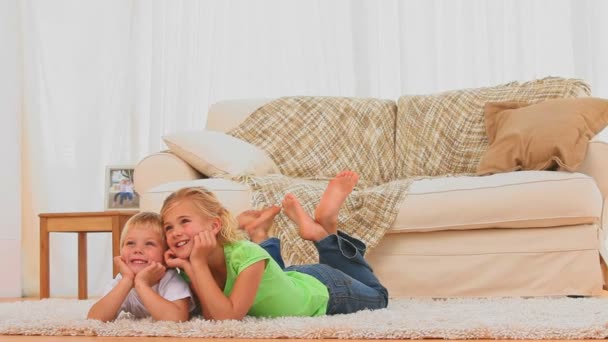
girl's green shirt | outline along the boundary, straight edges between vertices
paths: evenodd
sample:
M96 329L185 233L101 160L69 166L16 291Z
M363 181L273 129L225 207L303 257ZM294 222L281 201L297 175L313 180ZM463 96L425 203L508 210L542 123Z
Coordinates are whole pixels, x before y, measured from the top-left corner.
M253 264L262 260L266 262L264 273L255 298L253 306L249 310L248 315L260 317L309 316L320 316L326 314L329 295L327 287L317 279L309 275L293 271L283 271L280 267L263 248L254 243L245 240L224 245L224 252L226 261L227 273L226 284L224 290L225 295L230 295L238 274Z

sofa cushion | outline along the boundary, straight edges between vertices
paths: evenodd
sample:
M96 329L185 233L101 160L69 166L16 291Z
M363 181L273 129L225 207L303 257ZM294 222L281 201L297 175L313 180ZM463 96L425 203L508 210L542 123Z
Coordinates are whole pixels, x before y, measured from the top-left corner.
M589 86L582 81L552 77L520 84L512 83L491 87L450 91L434 95L416 96L403 96L398 101L396 137L396 178L416 176L433 176L449 174L475 173L482 155L488 147L484 116L484 106L486 102L520 101L530 103L534 103L553 98L576 97L590 94Z
M550 100L531 105L518 102L487 103L485 108L486 128L490 146L483 156L477 170L477 174L486 174L522 170L535 170L556 169L570 171L575 171L584 159L590 139L608 124L608 100L596 98L571 98Z
M164 136L163 139L171 151L194 167L198 171L207 176L238 175L246 174L259 176L279 172L277 166L268 156L265 151L253 145L232 136L219 132L203 130L178 132Z
M140 210L147 211L160 212L164 201L171 193L185 187L193 187L202 186L213 192L231 213L238 213L250 209L251 192L248 186L240 183L222 179L209 179L202 179L186 181L178 181L163 184L152 188L140 195Z
M478 229L485 228L515 228L548 227L579 224L598 223L601 216L602 197L593 178L579 173L544 171L520 171L481 177L460 176L418 180L411 185L407 196L401 205L397 217L389 231L396 232Z

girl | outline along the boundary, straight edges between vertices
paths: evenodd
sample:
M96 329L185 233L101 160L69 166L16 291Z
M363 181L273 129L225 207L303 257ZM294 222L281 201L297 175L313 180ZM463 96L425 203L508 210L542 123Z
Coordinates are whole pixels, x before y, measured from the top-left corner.
M245 239L234 217L226 210L212 193L202 188L184 188L170 195L165 201L161 210L162 219L169 250L164 254L167 266L183 268L191 280L191 285L200 302L204 318L217 320L232 319L241 319L246 315L270 317L291 316L317 316L327 314L349 313L364 309L375 309L386 308L388 301L388 291L380 283L363 257L365 246L362 242L336 229L339 209L358 181L358 174L345 170L331 180L315 211L315 220L308 216L294 195L287 193L282 205L288 217L298 225L299 234L303 239L313 241L319 252L319 264L292 266L283 270L262 247ZM279 240L271 238L270 243L278 246Z

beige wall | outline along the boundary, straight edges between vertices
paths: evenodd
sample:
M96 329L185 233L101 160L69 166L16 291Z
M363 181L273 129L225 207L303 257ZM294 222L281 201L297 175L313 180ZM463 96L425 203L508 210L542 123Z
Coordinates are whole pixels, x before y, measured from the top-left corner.
M22 61L19 4L17 0L0 1L0 41L2 45L0 52L0 143L2 150L3 165L0 170L0 215L2 222L0 229L0 268L3 274L0 283L0 297L18 297L22 295L21 282L21 167L20 163L21 147L21 106L22 84Z

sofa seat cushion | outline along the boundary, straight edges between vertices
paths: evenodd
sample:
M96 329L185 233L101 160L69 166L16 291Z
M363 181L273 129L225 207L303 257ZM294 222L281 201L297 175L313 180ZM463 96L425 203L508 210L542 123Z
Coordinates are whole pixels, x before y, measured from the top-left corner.
M166 183L152 188L140 195L140 210L145 211L150 211L159 212L165 199L173 192L185 187L191 187L202 186L213 192L231 213L239 213L251 208L250 202L251 196L251 191L247 185L223 179L210 179L201 179L185 181L178 181Z
M367 259L376 274L389 291L391 297L523 296L576 295L592 296L601 295L603 282L601 269L598 265L598 228L596 224L542 228L506 229L483 229L464 231L442 231L401 234L386 234L379 244L368 252Z
M602 196L593 178L580 173L541 171L520 171L481 177L467 176L424 179L413 182L395 220L390 231L395 232L414 232L492 228L519 228L546 227L598 223L601 217L602 203Z

